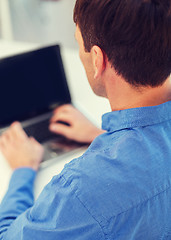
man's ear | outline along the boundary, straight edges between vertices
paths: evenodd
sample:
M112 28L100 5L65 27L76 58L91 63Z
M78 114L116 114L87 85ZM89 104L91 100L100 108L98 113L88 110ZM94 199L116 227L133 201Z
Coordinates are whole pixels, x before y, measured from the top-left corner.
M94 72L94 79L95 79L101 76L104 70L105 70L106 64L105 54L103 52L100 47L96 46L93 46L91 50L92 64L93 62Z

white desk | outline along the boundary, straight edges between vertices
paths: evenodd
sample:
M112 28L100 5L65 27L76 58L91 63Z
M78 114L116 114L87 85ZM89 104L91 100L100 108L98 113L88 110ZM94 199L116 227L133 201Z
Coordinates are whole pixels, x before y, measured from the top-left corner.
M111 111L107 100L96 96L94 94L90 88L83 68L81 63L79 59L78 53L76 50L68 49L62 49L62 56L70 90L72 95L73 103L93 121L100 127L101 121L101 116L104 112ZM59 159L55 162L47 167L48 168L41 169L38 173L35 183L35 197L37 197L45 185L50 181L52 177L60 172L65 164L74 158L80 156L83 152L83 151L76 154L73 154L64 158ZM22 43L12 42L0 41L0 57L3 57L37 48L39 47L38 45ZM2 155L0 153L0 202L7 189L10 177L12 172L9 167Z

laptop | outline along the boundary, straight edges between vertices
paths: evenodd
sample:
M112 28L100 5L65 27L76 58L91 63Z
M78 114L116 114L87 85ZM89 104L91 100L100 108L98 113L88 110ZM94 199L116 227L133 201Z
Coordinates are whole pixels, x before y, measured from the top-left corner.
M85 144L81 144L74 141L71 141L62 136L51 133L48 128L50 119L52 116L54 108L55 109L62 104L71 103L71 97L66 78L60 52L60 46L58 45L50 46L32 51L0 59L0 84L1 88L0 101L0 134L2 134L9 126L13 121L20 121L24 129L28 136L32 136L39 142L44 145L45 151L43 162L55 159L59 156L66 154L86 146Z

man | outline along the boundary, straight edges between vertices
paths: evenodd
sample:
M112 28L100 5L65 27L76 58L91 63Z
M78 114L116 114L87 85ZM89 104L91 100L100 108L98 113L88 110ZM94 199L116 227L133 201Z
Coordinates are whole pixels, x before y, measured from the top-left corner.
M85 120L84 134L80 134L80 129L75 126L72 120L77 113L69 106L63 106L57 110L50 126L51 130L82 141L85 137L88 141L98 135L83 156L70 162L59 175L54 177L45 188L37 201L33 204L33 184L36 173L33 169L37 170L42 157L43 151L40 145L33 139L28 138L16 122L1 138L1 150L15 170L12 177L7 194L2 202L0 210L0 237L5 240L48 239L62 239L100 240L104 239L131 240L144 240L171 239L171 188L171 150L170 146L171 138L171 86L169 78L171 71L171 0L129 0L125 1L115 0L76 0L74 19L76 23L76 37L80 50L80 57L86 71L89 82L94 92L109 99L112 111L103 116L103 129L107 131L102 134ZM59 125L58 120L70 121L71 126ZM94 134L91 138L89 132Z

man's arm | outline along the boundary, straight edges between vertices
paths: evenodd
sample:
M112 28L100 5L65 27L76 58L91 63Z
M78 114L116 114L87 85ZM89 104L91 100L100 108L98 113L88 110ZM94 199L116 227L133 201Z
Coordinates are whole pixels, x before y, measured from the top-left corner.
M22 213L27 209L33 205L33 186L36 173L39 167L39 165L43 156L43 148L37 141L32 138L28 138L24 131L19 123L14 123L0 138L0 149L3 154L8 161L10 166L14 171L9 186L9 188L0 206L0 238L3 239L3 236L10 226L15 219Z
M30 168L20 168L16 170L15 170L11 178L8 190L0 206L0 239L4 239L3 237L6 233L8 230L10 226L17 217L24 212L34 204L33 188L35 176L36 176L36 172Z
M89 211L82 203L76 193L78 188L70 183L71 179L66 179L63 173L53 178L51 182L46 186L33 206L31 207L33 199L31 190L34 177L34 172L27 173L27 169L17 169L12 178L13 182L11 182L10 188L11 189L7 194L0 208L0 239L7 240L50 240L58 239L59 240L74 240L78 239L83 240L104 240L105 236L99 223L94 218ZM26 181L21 181L26 174L28 174ZM19 187L15 187L13 184L15 181ZM73 182L77 177L76 175L75 179L73 173ZM11 188L14 187L14 188L14 192Z
M57 239L61 240L74 239L79 239L81 235L81 240L99 239L103 239L104 235L98 222L93 218L89 212L83 205L75 194L76 190L71 188L70 183L61 174L50 183L46 187L34 205L33 190L34 179L43 154L43 149L41 145L32 138L28 138L18 122L11 126L9 130L0 137L0 149L9 163L11 167L15 170L11 179L8 191L0 206L0 239L7 240L23 240L32 239L36 240L41 239Z

